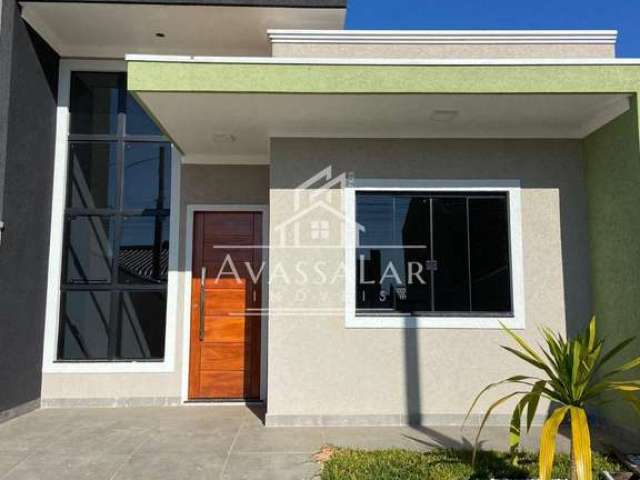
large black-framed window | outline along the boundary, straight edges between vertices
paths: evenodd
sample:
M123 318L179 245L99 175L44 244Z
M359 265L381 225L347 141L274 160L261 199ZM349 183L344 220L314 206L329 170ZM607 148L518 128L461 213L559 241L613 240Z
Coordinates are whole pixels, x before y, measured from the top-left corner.
M61 287L60 321L57 361L158 361L163 359L165 342L171 184L171 147L167 139L126 89L126 74L121 72L72 72L70 89L67 194L66 200Z
M500 316L509 317L513 315L510 248L509 207L508 193L498 192L377 192L361 191L356 193L356 222L365 229L360 233L356 254L356 306L358 315L393 314L435 316Z

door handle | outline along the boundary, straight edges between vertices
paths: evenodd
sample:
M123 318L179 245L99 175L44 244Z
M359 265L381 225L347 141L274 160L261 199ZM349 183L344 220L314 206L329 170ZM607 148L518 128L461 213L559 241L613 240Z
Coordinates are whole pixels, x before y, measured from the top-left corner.
M206 290L205 292L206 274L207 270L206 266L202 266L201 272L200 287L200 307L199 330L199 340L202 341L204 340L205 316L205 302Z

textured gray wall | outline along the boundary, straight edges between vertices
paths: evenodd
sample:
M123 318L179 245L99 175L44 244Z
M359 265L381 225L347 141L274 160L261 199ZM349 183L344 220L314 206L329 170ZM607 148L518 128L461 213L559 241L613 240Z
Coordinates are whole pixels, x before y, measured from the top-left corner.
M487 384L517 374L530 374L527 368L498 347L508 341L500 330L478 329L345 329L345 291L342 279L299 288L292 282L274 281L270 284L268 408L267 423L273 425L305 424L402 423L409 420L435 424L461 422L475 395ZM277 227L295 215L294 196L306 193L295 187L331 164L334 175L352 171L356 179L409 179L454 180L519 179L521 183L521 217L526 327L519 332L530 342L541 341L536 327L543 325L564 333L584 324L591 314L586 194L581 142L576 140L410 139L272 139L271 148L270 222L272 247L278 239ZM297 249L270 248L269 260L272 273L277 265L295 265L297 261L324 262L324 271L332 275L344 260L344 252L339 248ZM327 310L324 315L287 315L282 309L313 306ZM511 410L498 406L495 419L508 424ZM343 209L341 190L336 188L330 206ZM337 227L328 235L339 246L341 222L332 222ZM315 210L307 219L331 221L331 213L320 217ZM476 412L486 411L489 400L497 398L488 396L477 407ZM309 293L307 299L299 300L298 293Z
M51 191L55 135L58 57L22 20L14 0L2 0L1 52L0 57L0 172L4 171L4 190L0 179L0 192L4 205L3 219L6 225L0 248L0 393L0 413L40 398L41 381L42 347L47 278Z

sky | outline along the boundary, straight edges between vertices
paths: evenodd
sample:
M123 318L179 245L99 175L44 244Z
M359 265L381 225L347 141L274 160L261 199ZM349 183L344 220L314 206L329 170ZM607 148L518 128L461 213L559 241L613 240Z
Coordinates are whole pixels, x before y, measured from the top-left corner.
M522 29L604 29L618 30L617 56L640 58L640 0L441 0L348 0L347 21L347 28L352 29Z

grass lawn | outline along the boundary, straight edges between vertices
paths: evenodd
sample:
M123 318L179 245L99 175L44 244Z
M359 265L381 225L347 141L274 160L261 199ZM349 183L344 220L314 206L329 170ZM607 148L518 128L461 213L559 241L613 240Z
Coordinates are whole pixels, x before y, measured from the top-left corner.
M428 452L419 452L403 450L389 450L371 451L325 448L317 457L323 464L321 480L457 480L503 478L516 479L537 477L538 468L536 455L529 453L522 453L518 466L511 465L509 454L491 451L478 452L475 470L471 466L471 452L456 450L436 450ZM619 470L619 464L610 458L594 453L593 459L594 479L605 478L599 473L603 470L614 472ZM569 460L567 455L557 455L552 478L568 478Z

